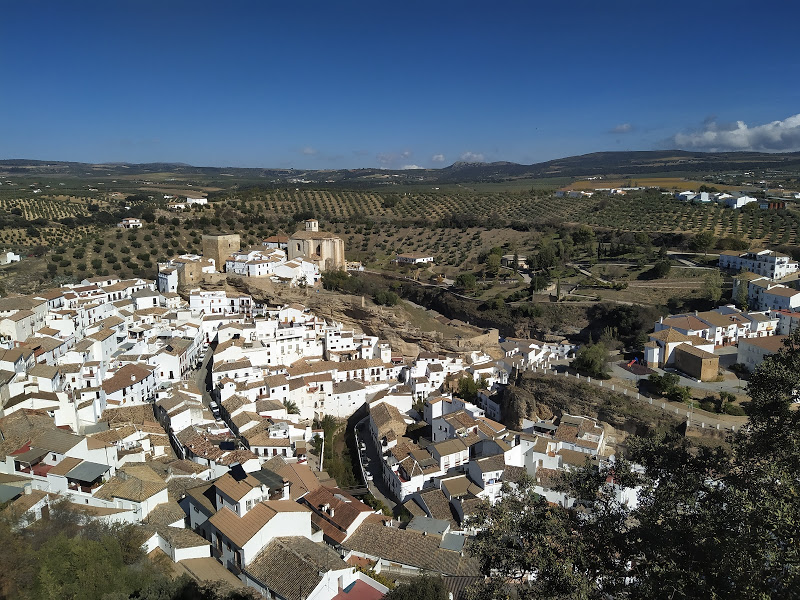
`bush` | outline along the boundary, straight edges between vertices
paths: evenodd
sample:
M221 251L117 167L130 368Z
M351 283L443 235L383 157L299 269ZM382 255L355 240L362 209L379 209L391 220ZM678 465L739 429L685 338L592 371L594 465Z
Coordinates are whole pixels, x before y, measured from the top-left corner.
M458 275L455 279L455 286L462 289L467 290L473 290L477 284L477 280L476 276L472 273L463 273Z
M729 415L736 416L746 416L746 411L741 406L729 403L726 403L723 408L723 412Z
M680 381L679 376L673 373L666 373L662 376L654 373L648 377L648 381L653 390L658 394L662 396L668 396L673 389L677 387Z
M609 373L608 366L609 356L607 348L602 343L590 344L580 347L571 366L577 370L593 377L605 379L609 377Z
M394 306L398 304L399 300L399 296L395 293L391 291L385 290L377 291L373 297L374 302L379 305Z

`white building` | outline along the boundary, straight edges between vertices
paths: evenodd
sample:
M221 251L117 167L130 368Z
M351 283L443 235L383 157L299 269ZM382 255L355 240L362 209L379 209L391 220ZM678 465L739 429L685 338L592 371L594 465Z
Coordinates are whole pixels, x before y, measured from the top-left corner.
M144 225L141 220L137 218L123 218L123 220L117 224L117 227L122 228L131 229L136 228L140 228Z
M224 290L204 290L197 288L190 291L189 303L191 312L199 312L207 314L249 315L252 311L252 299L249 295L237 292L227 292Z
M744 196L726 198L724 201L726 205L730 208L735 209L739 209L750 203L759 201L757 199L749 196L743 195Z
M20 255L14 253L10 251L0 253L0 265L10 264L12 262L20 262Z
M395 261L400 264L425 264L434 262L434 258L431 254L419 252L405 252L397 255Z
M725 251L720 254L718 267L738 272L744 270L775 280L780 279L799 270L800 266L797 262L791 260L789 256L770 250L761 250L748 252Z

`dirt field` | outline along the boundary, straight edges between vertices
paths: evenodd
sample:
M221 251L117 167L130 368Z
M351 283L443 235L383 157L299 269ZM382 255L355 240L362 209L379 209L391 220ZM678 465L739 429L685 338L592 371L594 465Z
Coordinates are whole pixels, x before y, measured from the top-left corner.
M729 190L739 190L752 189L752 186L724 186L712 184L706 181L688 180L676 177L659 177L655 178L637 177L622 179L580 180L564 186L562 190L591 190L599 188L644 187L658 187L680 191L688 190L695 191L703 185Z

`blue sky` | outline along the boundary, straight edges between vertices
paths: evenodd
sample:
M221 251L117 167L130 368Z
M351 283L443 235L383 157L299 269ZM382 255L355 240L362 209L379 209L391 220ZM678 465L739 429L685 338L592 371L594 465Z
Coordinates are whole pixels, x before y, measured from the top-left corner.
M328 168L446 166L458 160L532 162L597 151L662 149L800 151L800 59L796 31L800 8L793 2L511 2L434 1L362 2L301 0L202 2L159 1L49 2L4 2L0 28L0 157L95 162L180 162L205 166Z

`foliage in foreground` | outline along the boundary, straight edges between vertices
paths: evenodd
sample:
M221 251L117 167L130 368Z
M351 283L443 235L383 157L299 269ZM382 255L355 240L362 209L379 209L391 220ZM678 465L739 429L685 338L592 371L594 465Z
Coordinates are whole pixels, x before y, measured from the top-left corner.
M384 596L384 600L447 600L448 596L447 590L443 582L440 578L431 576L420 576L408 583L401 584L391 590Z
M146 557L141 546L146 539L143 530L133 525L107 524L91 520L65 502L52 502L49 518L38 521L26 529L18 529L16 520L6 512L0 523L0 599L113 600L136 598L142 600L180 600L184 599L227 600L250 598L249 594L219 590L214 584L200 584L187 576L171 579L169 561L153 561Z
M785 351L768 358L753 374L748 390L751 399L749 424L733 437L731 453L721 448L692 448L684 437L673 434L630 441L630 457L604 469L582 468L564 477L560 488L591 510L570 510L548 503L532 491L532 482L526 481L493 507L484 506L474 522L482 528L472 549L489 581L471 591L473 600L513 596L521 598L614 599L738 598L755 599L800 597L800 501L798 497L800 465L800 412L790 408L800 384L800 330L787 340ZM638 505L632 508L618 494L620 488L638 488ZM631 469L632 462L642 469Z

